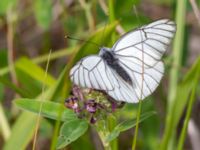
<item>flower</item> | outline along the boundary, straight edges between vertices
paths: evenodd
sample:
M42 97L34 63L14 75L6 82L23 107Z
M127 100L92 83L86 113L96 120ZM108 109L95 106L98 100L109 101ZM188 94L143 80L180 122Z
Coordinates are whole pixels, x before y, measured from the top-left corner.
M80 88L77 86L73 86L72 92L73 90L73 95L78 98L82 101L84 101L84 97L82 92Z
M86 110L91 113L95 113L97 109L97 102L96 104L95 100L91 99L93 100L88 100L85 105Z
M78 107L79 107L78 104L78 98L74 96L72 97L71 97L65 100L65 106L70 109L74 109L72 110L77 111Z

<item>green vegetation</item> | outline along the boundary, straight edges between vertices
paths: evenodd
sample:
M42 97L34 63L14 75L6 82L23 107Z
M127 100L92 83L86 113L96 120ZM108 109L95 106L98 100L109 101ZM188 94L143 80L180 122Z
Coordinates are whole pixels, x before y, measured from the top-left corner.
M195 120L200 113L199 108L200 86L200 48L199 44L200 32L198 16L195 16L197 10L193 7L200 8L200 4L193 1L179 0L174 1L170 0L165 0L161 1L157 0L146 1L136 0L92 0L88 1L84 0L60 0L56 1L46 0L25 1L21 0L0 0L0 121L0 149L7 150L38 149L68 149L77 150L84 149L91 150L95 149L118 150L124 149L141 150L176 150L192 149L196 143L185 141L186 138L191 140L190 134L188 128L191 119ZM159 86L153 94L141 102L136 104L128 104L122 105L117 103L117 108L106 100L108 99L101 94L89 92L87 96L88 100L94 99L104 103L106 107L97 106L95 114L84 111L77 112L70 109L65 100L70 100L73 88L69 76L70 70L74 64L82 58L89 55L99 53L99 45L104 46L111 47L114 43L123 33L162 18L167 18L176 22L177 31L175 37L163 59L165 66L165 71L164 76ZM77 38L82 40L70 40L68 36ZM200 127L197 122L196 125L200 131ZM200 132L196 132L200 138ZM81 107L85 109L88 105Z

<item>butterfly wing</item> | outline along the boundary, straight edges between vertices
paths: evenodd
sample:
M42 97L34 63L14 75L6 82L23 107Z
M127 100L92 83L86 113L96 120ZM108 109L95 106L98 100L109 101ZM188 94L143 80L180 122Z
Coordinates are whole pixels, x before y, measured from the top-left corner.
M129 87L126 91L126 93L135 93L130 100L126 99L122 100L125 101L138 102L141 98L143 99L154 91L158 85L163 75L164 69L163 62L162 64L161 58L174 35L176 28L175 23L166 19L162 19L164 20L159 20L148 25L139 28L133 31L128 32L117 41L114 45L112 49L114 53L116 58L118 58L119 64L124 68L131 78L134 83L130 88L125 82L126 87ZM125 95L125 90L121 90L122 89L114 90L115 94L120 90ZM114 93L110 93L110 95L114 96ZM121 78L119 84L122 85L121 82ZM142 69L144 64L144 70ZM143 89L143 91L140 90Z
M121 80L121 79L112 68L110 68L102 58L96 55L92 55L84 58L79 61L70 71L70 78L73 83L82 87L85 87L99 90L103 90L109 95L115 99L120 101L124 101L131 102L132 98L137 99L135 96L135 93L133 93L129 92L132 87L131 86L126 84L125 81Z
M115 85L110 81L108 73L106 71L106 65L102 58L96 55L91 55L93 56L89 56L82 59L70 70L70 75L71 81L76 85L80 85L78 86L84 87L101 90L103 90L107 91L112 90Z

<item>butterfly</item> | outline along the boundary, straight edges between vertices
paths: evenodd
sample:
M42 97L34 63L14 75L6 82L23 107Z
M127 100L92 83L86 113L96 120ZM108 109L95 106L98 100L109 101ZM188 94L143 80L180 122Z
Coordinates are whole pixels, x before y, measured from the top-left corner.
M110 96L117 101L122 101L130 103L136 103L148 96L155 91L160 82L164 72L164 67L163 63L161 59L167 48L176 31L176 25L174 22L167 19L162 19L128 32L119 38L112 48L101 47L98 55L92 55L82 58L70 71L70 78L73 83L81 87L89 88L104 91Z

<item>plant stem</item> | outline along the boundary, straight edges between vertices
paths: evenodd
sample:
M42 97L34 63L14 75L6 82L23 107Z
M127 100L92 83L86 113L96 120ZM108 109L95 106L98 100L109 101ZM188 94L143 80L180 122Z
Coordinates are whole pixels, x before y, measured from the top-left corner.
M13 82L17 85L18 83L17 84L17 79L15 69L13 66L14 66L14 55L15 57L13 40L14 38L14 23L15 19L14 18L14 14L12 8L12 6L10 6L7 12L7 27L8 25L7 30L7 40L8 56L8 62L9 68L11 72L10 71L11 75L11 78Z
M185 118L183 127L181 133L178 144L178 146L177 150L182 150L183 148L184 143L186 135L186 130L187 132L188 125L190 118L192 110L193 105L195 100L195 93L197 88L198 82L198 72L200 71L197 71L196 76L197 81L195 83L193 87L189 102L187 109L186 116Z
M117 123L116 119L114 115L109 115L108 118L108 124L109 130L110 132L114 130L114 129L117 124ZM111 149L114 150L118 150L118 142L117 138L115 139L114 140L110 142Z
M115 21L115 17L114 6L114 0L109 0L109 14L108 12L109 16L109 22L111 23ZM114 42L115 40L115 34L113 33L111 38L113 39L110 41Z
M105 139L106 137L104 132L101 131L97 133L99 134L99 135L105 150L111 150L111 148L110 144L105 142Z
M196 18L199 25L200 27L200 13L198 9L198 6L195 0L190 0L190 3L192 7Z
M110 23L111 23L115 21L115 17L114 6L114 0L109 0L109 17Z
M137 114L136 123L135 131L133 140L132 149L133 150L135 150L137 142L137 138L139 125L139 121L141 113L142 105L142 100L139 100L139 106Z
M79 4L80 3L82 8L85 10L85 14L87 19L90 31L94 31L95 29L95 24L92 13L91 12L91 4L88 2L87 4L85 0L79 0Z
M109 134L110 133L109 130L107 122L108 123L107 121L109 120L102 120L98 122L97 122L95 126L99 136L101 140L105 150L112 150L110 143L107 143L105 139L106 139L106 138Z
M141 80L142 78L141 85L141 90L139 102L139 106L137 115L136 126L133 140L132 149L133 150L135 150L137 141L138 130L139 126L139 122L142 106L143 92L144 76L144 48L142 43L141 47L142 45L142 69ZM143 36L141 32L140 33L141 39L143 42ZM136 13L136 15L139 21L139 18L137 14L137 11L135 11Z
M0 123L1 121L0 125L0 129L2 133L3 137L5 141L9 138L11 131L10 132L10 127L7 120L2 106L0 102Z

